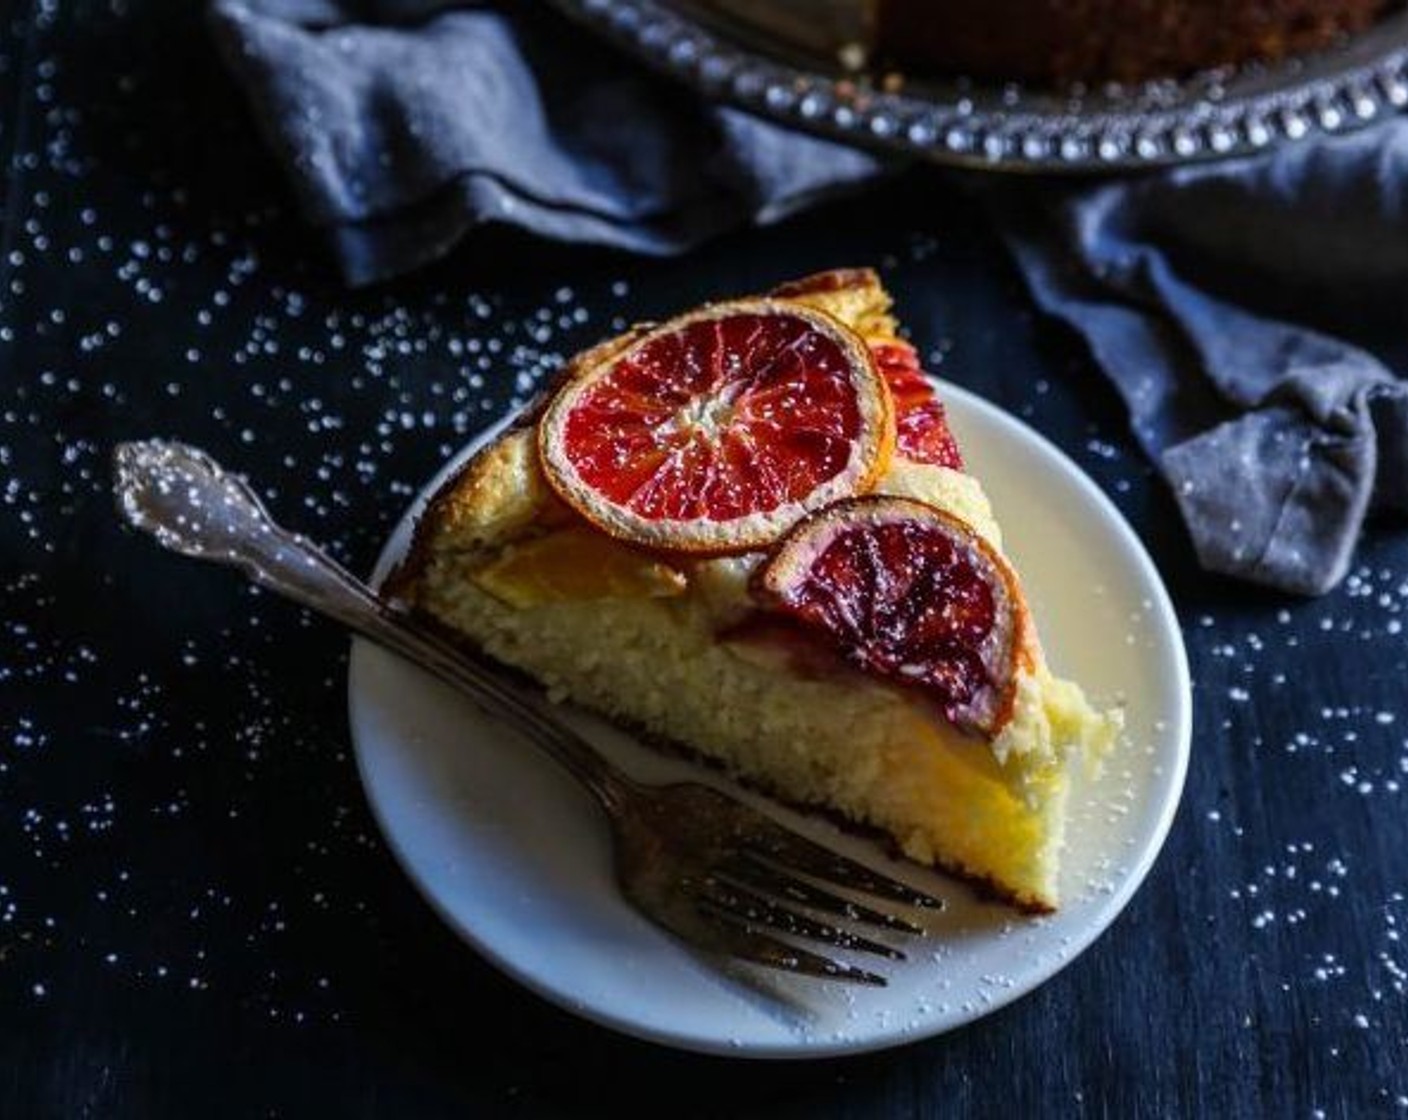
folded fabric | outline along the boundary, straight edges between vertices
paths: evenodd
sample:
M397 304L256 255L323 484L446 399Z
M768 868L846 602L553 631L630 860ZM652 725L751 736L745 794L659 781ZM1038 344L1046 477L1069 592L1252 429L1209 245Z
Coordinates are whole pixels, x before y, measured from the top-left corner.
M343 274L353 285L376 281L420 266L445 254L472 228L489 222L513 223L545 236L652 253L677 253L740 223L775 221L820 196L875 177L885 164L870 154L779 128L725 107L706 105L673 84L646 73L541 5L459 6L411 0L213 0L212 15L217 41L245 90L268 139L291 173L301 204L312 221L327 230Z
M965 179L988 205L1041 306L1079 330L1129 406L1136 436L1172 486L1204 566L1292 592L1321 593L1344 576L1366 516L1408 507L1408 156L1408 119L1352 136L1305 143L1259 158L1100 181ZM481 223L510 223L549 237L650 253L677 253L731 227L774 219L891 171L896 163L713 105L638 67L539 4L453 5L440 0L211 0L215 34L311 221L324 229L347 281L362 285L440 258Z
M1081 331L1129 407L1135 435L1169 480L1204 567L1291 591L1316 595L1335 585L1347 571L1366 516L1376 512L1408 513L1408 280L1408 119L1398 117L1381 128L1285 148L1269 157L1199 165L1099 184L985 184L983 192L1040 305Z

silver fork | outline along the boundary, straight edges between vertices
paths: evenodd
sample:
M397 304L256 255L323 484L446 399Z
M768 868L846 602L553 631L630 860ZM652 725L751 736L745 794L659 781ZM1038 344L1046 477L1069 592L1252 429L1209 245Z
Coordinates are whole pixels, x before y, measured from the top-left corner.
M847 890L905 906L940 908L942 901L799 835L726 793L696 781L647 786L629 777L547 710L535 692L477 663L361 582L309 541L276 525L252 489L201 451L178 443L153 440L120 444L114 455L115 493L120 513L129 524L153 535L164 547L188 556L234 565L257 583L342 624L463 690L486 710L524 732L585 785L605 811L613 830L616 879L625 897L649 920L698 950L798 974L875 986L887 983L881 975L790 943L777 934L894 960L905 959L902 951L835 923L834 918L897 933L922 935L922 929L906 918L837 892Z

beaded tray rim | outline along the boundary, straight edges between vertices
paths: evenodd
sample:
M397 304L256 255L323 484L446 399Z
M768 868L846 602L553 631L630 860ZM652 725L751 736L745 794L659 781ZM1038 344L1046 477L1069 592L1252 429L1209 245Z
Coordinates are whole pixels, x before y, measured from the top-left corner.
M1408 10L1388 15L1372 28L1316 54L1277 63L1211 71L1183 80L1055 93L1007 85L905 81L899 90L887 90L862 73L849 73L826 59L789 52L729 22L703 18L684 0L553 0L556 6L658 70L674 76L703 95L812 133L951 165L1014 171L1083 173L1156 166L1252 154L1279 144L1360 129L1408 106Z

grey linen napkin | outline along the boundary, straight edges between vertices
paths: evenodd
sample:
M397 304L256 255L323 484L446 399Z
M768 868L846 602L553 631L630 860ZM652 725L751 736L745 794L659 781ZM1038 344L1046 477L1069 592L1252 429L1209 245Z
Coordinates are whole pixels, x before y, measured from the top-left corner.
M1135 435L1170 483L1204 567L1289 591L1318 595L1345 575L1366 516L1378 512L1408 513L1408 214L1408 117L1369 131L1289 147L1268 157L1194 166L1091 185L996 185L983 193L1040 306L1078 329L1129 407Z
M1098 182L968 180L988 205L1041 306L1079 330L1129 406L1135 434L1172 486L1204 567L1283 589L1318 594L1342 579L1366 517L1376 511L1408 512L1408 177L1408 120L1397 119L1370 132L1304 144L1261 158ZM312 221L326 230L345 278L357 285L404 272L441 256L480 223L509 223L549 237L653 253L676 253L740 223L772 221L822 197L873 179L893 166L875 157L706 104L638 68L535 3L453 6L434 0L211 0L215 34Z
M742 223L776 221L823 194L874 178L883 164L867 153L782 130L737 111L702 104L685 91L648 74L537 2L453 6L433 0L214 0L211 11L217 42L251 101L267 138L288 168L305 213L328 232L343 275L355 285L412 270L445 254L473 227L506 222L549 237L657 254L678 252Z

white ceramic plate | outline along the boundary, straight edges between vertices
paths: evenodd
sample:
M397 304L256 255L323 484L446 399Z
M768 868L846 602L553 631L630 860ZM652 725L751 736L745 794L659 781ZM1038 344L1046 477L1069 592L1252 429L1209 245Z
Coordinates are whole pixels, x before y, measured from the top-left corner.
M531 989L565 1008L630 1034L687 1049L761 1057L814 1057L876 1049L936 1034L970 1022L1029 992L1068 964L1114 920L1149 871L1170 826L1184 781L1190 736L1190 683L1177 620L1150 558L1113 505L1069 459L1028 427L961 388L939 384L965 456L990 493L1054 666L1083 683L1099 701L1126 704L1127 736L1100 780L1076 788L1058 914L1037 920L976 899L966 887L939 875L886 860L873 845L765 802L800 829L898 873L947 900L946 910L924 918L926 937L900 940L909 960L885 967L889 987L869 989L745 969L722 972L656 930L623 902L612 885L607 826L586 794L533 747L430 677L360 640L353 650L349 679L351 729L368 797L392 850L432 905L478 952ZM721 781L682 761L664 758L592 718L573 712L571 719L621 765L646 777L689 776ZM403 553L419 500L397 529L379 562L379 576Z

